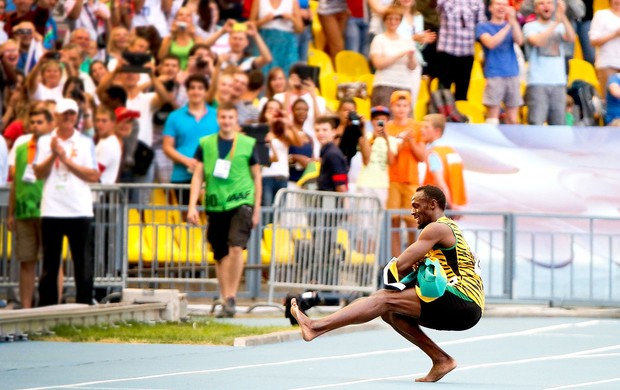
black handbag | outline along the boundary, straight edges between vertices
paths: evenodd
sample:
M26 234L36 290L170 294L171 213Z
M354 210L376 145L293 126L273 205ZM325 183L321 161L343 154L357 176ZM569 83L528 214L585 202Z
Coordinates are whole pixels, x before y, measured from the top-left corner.
M144 175L147 173L154 158L154 153L153 149L141 141L138 141L134 154L134 165L132 169L132 172L137 175Z

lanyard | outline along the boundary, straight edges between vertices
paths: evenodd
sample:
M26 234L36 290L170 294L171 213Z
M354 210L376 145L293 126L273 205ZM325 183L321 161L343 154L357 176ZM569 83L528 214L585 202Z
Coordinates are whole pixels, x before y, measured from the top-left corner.
M227 160L232 161L232 160L234 156L235 149L236 147L238 134L235 134L233 141L233 143L230 151L229 152L228 156L225 156L223 159ZM219 156L219 149L218 151L218 158Z
M37 143L34 137L29 141L28 147L27 158L27 162L28 164L32 164L34 160L36 153L37 147Z

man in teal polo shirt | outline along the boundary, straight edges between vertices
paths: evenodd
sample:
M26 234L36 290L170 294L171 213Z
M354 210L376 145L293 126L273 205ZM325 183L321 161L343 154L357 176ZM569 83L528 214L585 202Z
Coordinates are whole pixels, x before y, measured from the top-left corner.
M251 231L259 222L262 187L261 169L255 145L255 139L240 133L237 118L237 109L231 103L221 103L217 111L218 133L201 138L194 157L197 161L192 178L187 219L191 224L200 225L200 220L196 205L204 182L205 186L204 206L207 213L209 222L207 238L213 250L221 298L224 303L218 317L233 317L235 313L236 297L243 270L242 252L247 246Z
M177 184L187 184L191 182L193 172L198 162L194 157L200 138L204 136L213 134L218 132L218 126L215 109L205 103L205 100L209 86L205 78L201 75L192 75L187 78L185 85L188 96L188 104L172 112L166 120L163 132L163 150L166 155L174 164L170 183ZM176 192L179 204L188 204L188 191L181 190Z

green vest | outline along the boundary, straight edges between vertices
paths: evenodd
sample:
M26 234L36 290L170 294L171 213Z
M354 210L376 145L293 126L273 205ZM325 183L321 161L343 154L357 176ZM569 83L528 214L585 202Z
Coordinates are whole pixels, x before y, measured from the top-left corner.
M15 200L15 219L39 218L41 215L41 203L43 187L43 180L37 180L33 183L23 182L23 176L28 164L28 152L30 141L21 144L16 148L15 163L15 173L14 182L16 199Z
M205 184L205 211L218 212L231 210L244 205L254 206L255 198L255 191L254 180L250 168L249 161L253 154L255 139L242 134L237 134L231 151L225 158L232 162L227 179L218 178L213 175L216 162L219 156L218 147L218 133L200 138L200 143L203 153L203 157ZM231 153L233 154L231 161Z

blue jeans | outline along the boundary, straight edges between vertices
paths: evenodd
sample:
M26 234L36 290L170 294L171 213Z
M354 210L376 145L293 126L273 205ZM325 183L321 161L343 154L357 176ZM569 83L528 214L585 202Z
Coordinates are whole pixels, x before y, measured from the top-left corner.
M367 56L369 50L369 46L368 23L362 18L358 18L348 17L345 33L345 49L348 50L357 52Z
M583 55L583 59L593 64L595 59L595 48L591 45L590 40L588 35L590 28L591 20L585 20L583 21L577 21L573 22L573 26L578 37L579 41L581 45Z
M273 177L267 176L263 176L262 179L263 190L262 193L261 205L267 207L271 207L274 201L276 193L281 189L287 189L288 179L287 177L277 176Z
M303 62L307 62L308 58L308 51L310 43L312 40L312 34L311 25L309 25L304 27L303 31L298 35L298 43L299 57L299 61ZM289 69L284 69L285 73L288 74Z

